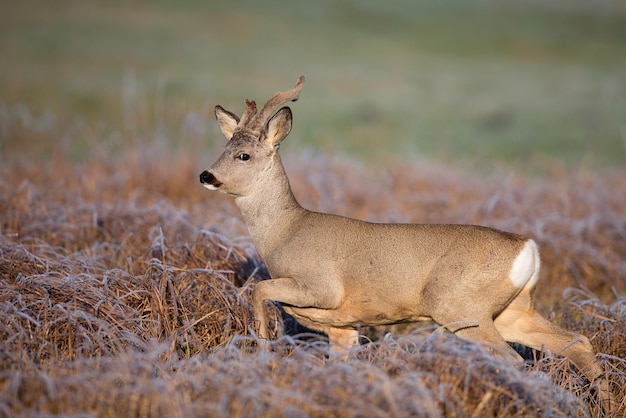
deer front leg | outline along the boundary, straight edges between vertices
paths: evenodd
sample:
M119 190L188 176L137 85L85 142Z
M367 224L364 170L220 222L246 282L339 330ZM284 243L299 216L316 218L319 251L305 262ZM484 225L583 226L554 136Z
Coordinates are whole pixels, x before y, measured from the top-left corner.
M259 322L259 336L264 339L269 339L268 323L265 308L265 300L271 300L298 308L335 309L341 302L338 292L327 291L322 292L307 288L291 278L278 278L262 281L257 283L252 293L253 310L255 317Z
M351 329L328 328L326 331L329 339L329 346L331 351L338 353L340 353L350 349L352 347L360 345L359 338L359 334L357 330Z

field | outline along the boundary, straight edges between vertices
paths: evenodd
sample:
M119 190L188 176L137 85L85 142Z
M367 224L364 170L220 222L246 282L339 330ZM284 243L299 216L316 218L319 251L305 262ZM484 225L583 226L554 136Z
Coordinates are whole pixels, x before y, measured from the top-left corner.
M520 367L492 358L481 345L456 338L431 323L362 329L365 342L346 359L326 352L326 338L303 330L275 304L268 304L274 341L268 351L258 348L250 300L250 290L268 275L230 198L201 188L197 176L216 158L224 144L212 117L212 107L218 103L240 114L245 96L260 102L276 91L290 87L301 72L308 78L300 101L293 104L294 130L281 149L296 198L307 208L381 222L468 223L486 225L529 235L540 244L543 267L537 294L538 309L554 322L590 338L618 404L613 414L623 416L626 410L626 146L626 9L617 2L552 2L329 2L239 2L229 6L205 2L104 2L17 2L1 5L0 20L0 144L0 416L200 417L205 416L410 416L439 417L526 416L603 416L594 388L568 360L555 354L515 347L528 361Z

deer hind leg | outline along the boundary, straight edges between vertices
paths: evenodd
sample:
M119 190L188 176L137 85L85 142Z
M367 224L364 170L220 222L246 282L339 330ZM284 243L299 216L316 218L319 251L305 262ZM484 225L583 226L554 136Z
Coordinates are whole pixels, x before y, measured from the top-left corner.
M587 337L564 329L552 323L540 315L534 308L530 290L524 289L518 296L495 320L495 326L506 340L527 346L540 351L544 346L555 354L567 357L574 363L579 370L585 374L590 381L598 385L601 404L604 410L608 411L611 407L617 406L601 367L596 361L596 356L592 346Z
M496 328L490 315L483 312L478 312L474 309L463 309L463 306L459 306L452 312L447 308L438 312L433 313L431 317L437 323L447 330L462 338L469 339L482 343L494 356L513 362L521 362L522 358L506 341Z
M495 320L495 326L503 337L508 341L518 343L540 351L545 345L552 353L570 358L578 368L591 378L595 379L602 374L601 368L595 363L595 353L588 339L581 335L566 330L552 323L540 315L533 307L529 291L524 289L517 297Z
M269 339L268 323L265 308L265 301L270 300L275 301L298 308L307 308L330 309L336 308L340 303L340 293L327 291L322 293L316 292L301 285L295 280L291 278L278 278L258 282L252 292L252 299L254 316L259 322L259 336L264 339Z
M481 320L476 324L470 324L466 326L461 325L455 329L454 323L445 326L455 334L463 338L469 339L483 343L490 352L495 356L515 363L523 361L521 357L506 341L496 328L491 318L486 318Z

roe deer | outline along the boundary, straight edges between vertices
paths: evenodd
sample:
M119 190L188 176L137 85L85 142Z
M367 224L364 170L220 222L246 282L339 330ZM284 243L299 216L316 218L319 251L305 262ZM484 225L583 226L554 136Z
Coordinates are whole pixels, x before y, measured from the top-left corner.
M217 105L215 111L218 125L228 141L224 152L210 168L199 175L204 187L232 195L244 218L258 253L268 269L272 279L257 283L252 293L254 314L259 324L259 336L264 339L269 339L268 324L264 307L266 300L280 302L286 312L303 325L327 333L331 347L357 343L359 326L374 326L430 319L460 336L483 342L495 355L520 362L521 358L506 340L541 350L544 346L554 353L565 355L593 381L599 380L603 405L608 405L610 392L589 340L584 336L564 330L543 318L534 308L533 291L539 277L540 260L537 246L533 240L520 235L474 225L380 224L305 210L294 198L278 152L279 145L292 129L292 114L289 107L278 108L284 104L298 99L305 79L301 76L292 90L275 94L258 113L255 101L245 100L246 110L241 118Z

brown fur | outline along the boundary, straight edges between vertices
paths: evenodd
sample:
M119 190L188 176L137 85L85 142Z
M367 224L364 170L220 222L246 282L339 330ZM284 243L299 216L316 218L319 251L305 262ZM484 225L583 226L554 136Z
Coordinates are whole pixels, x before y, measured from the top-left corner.
M278 153L278 146L291 130L292 116L290 108L283 107L266 123L256 118L250 102L242 120L218 106L216 116L223 133L230 140L221 156L200 178L205 187L232 195L247 224L254 243L272 278L257 285L253 293L253 308L259 323L259 336L269 338L264 305L266 300L279 301L301 324L328 334L331 346L358 343L358 327L431 319L460 336L483 342L495 355L517 361L521 357L507 344L507 340L540 349L544 346L556 353L567 355L592 381L601 378L602 370L595 362L595 354L587 338L567 331L547 321L535 311L532 294L539 272L539 260L535 242L522 236L484 227L469 225L378 224L306 210L295 199ZM286 101L297 99L304 80L301 76L295 88L286 93L278 93L264 106L263 115L269 119L272 111ZM606 380L601 379L601 399L607 410L611 401ZM522 273L512 273L519 256ZM252 121L249 128L243 119Z

